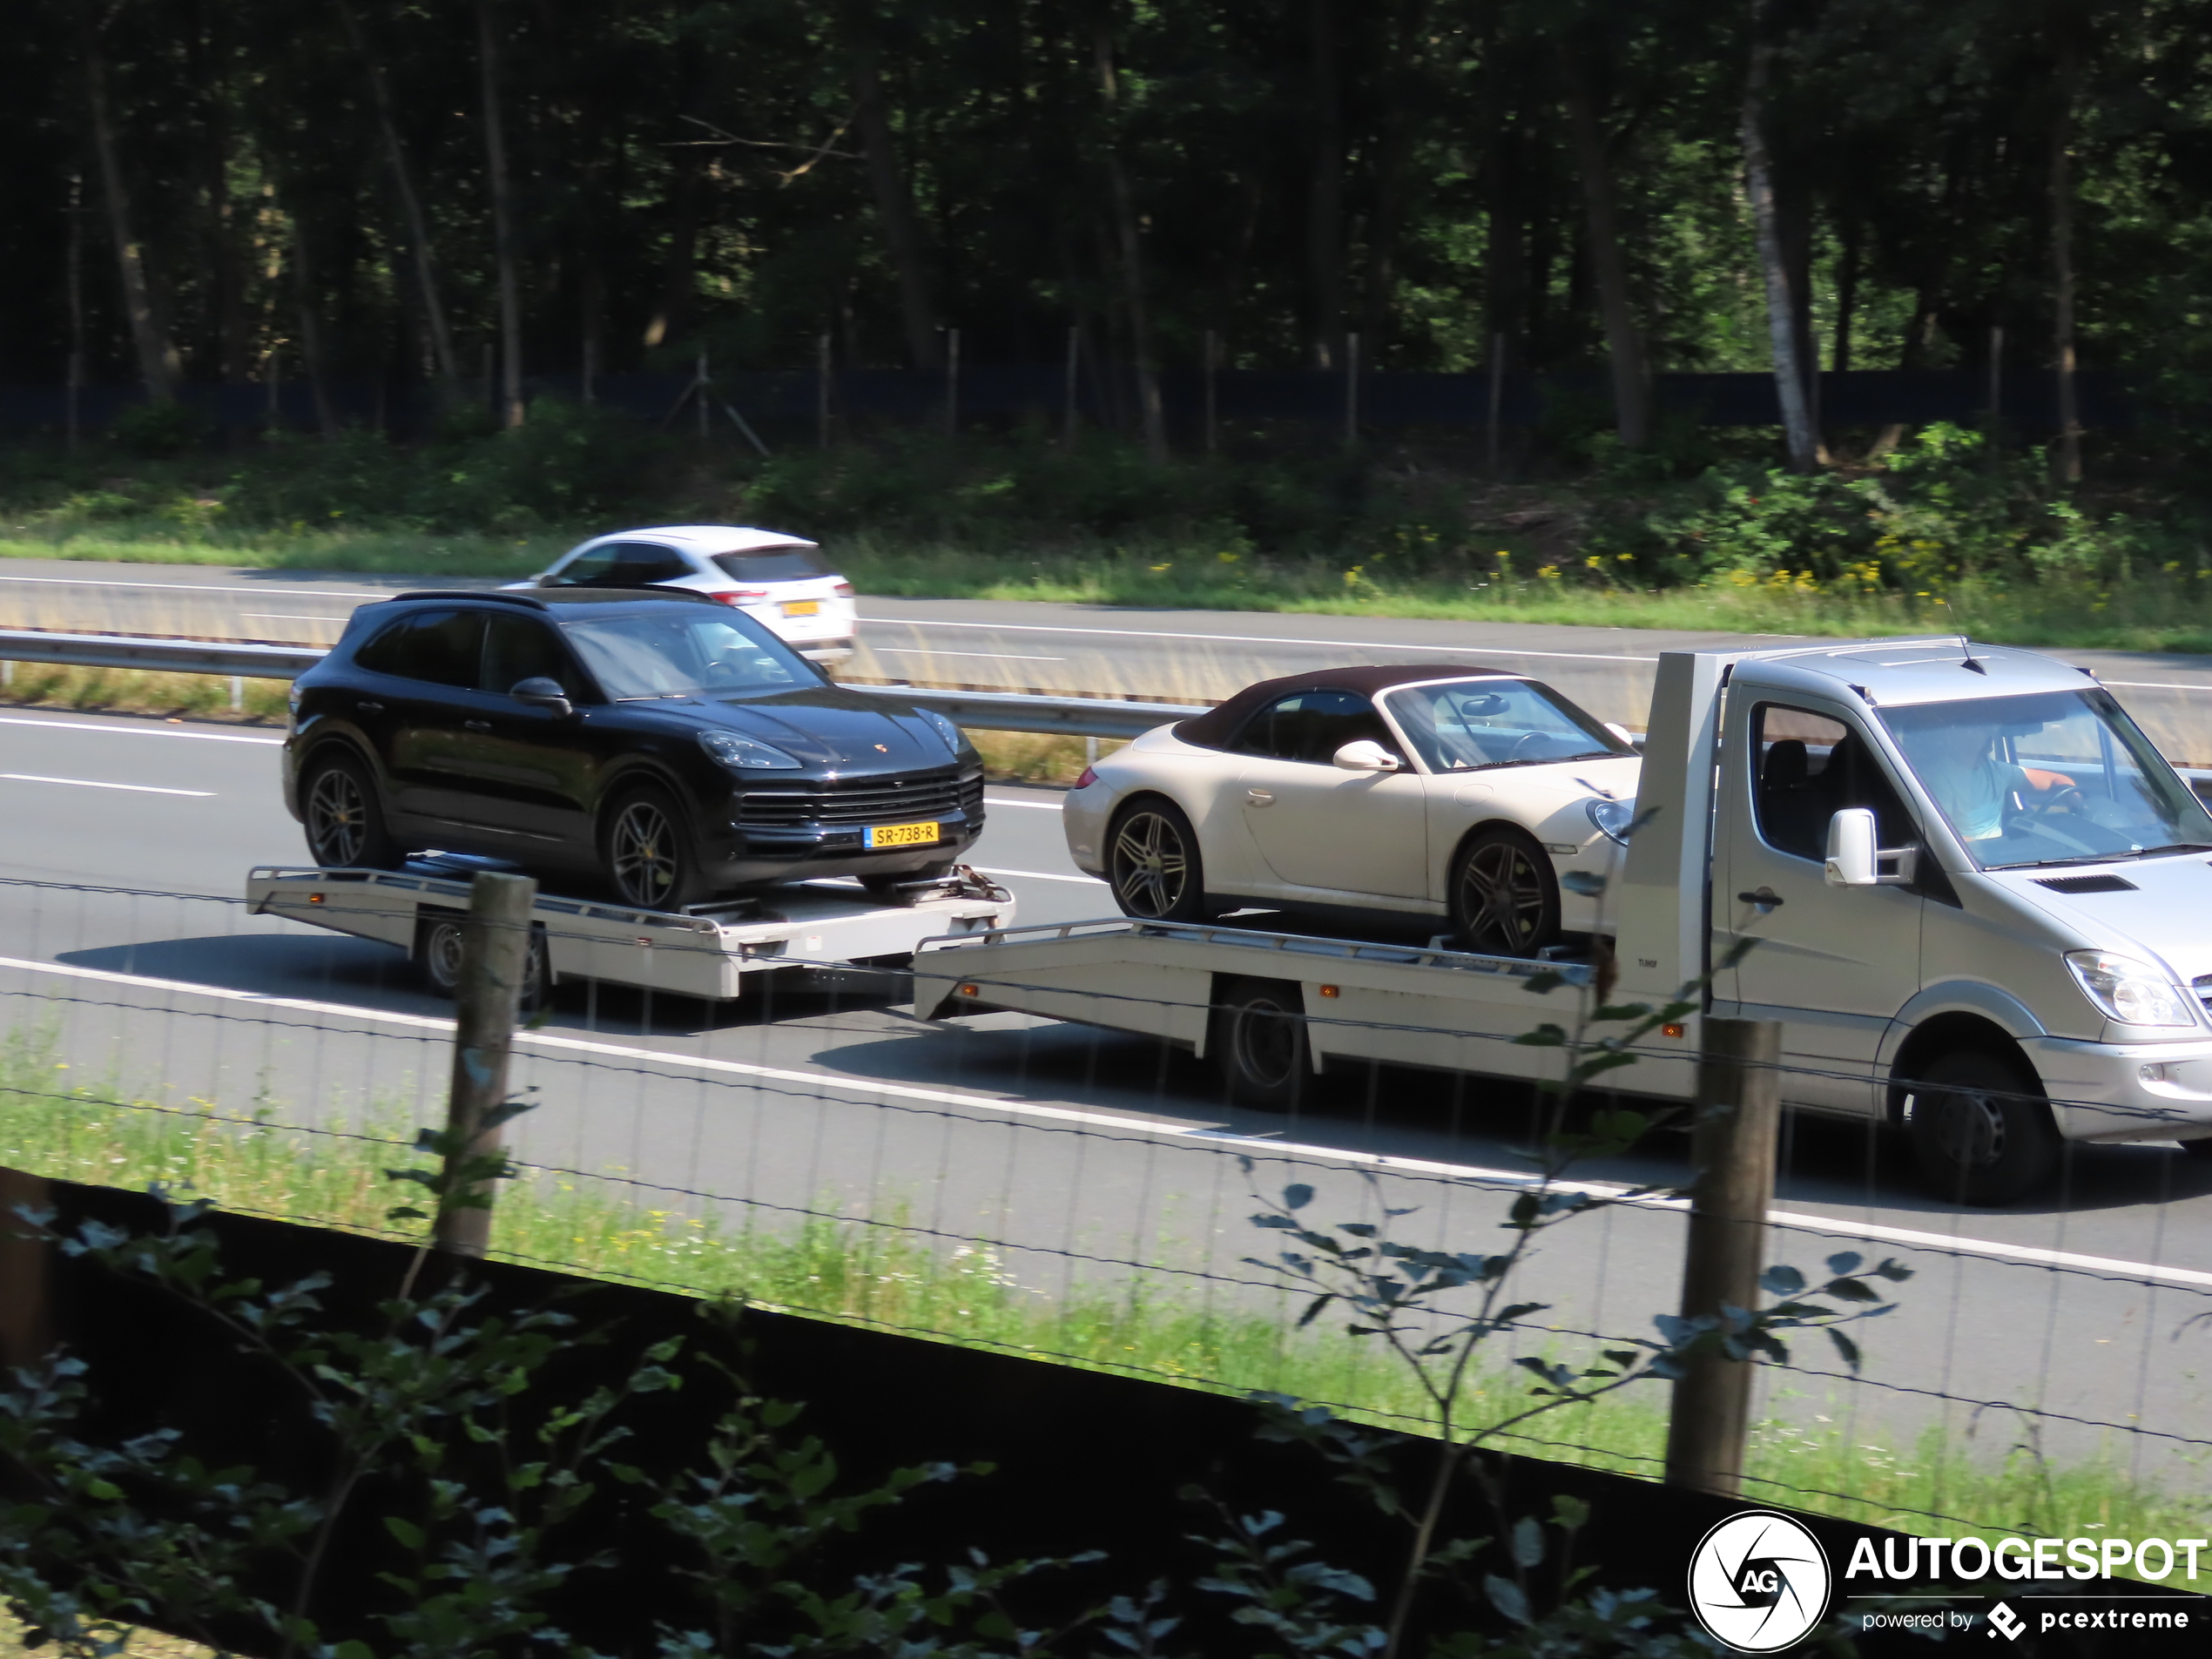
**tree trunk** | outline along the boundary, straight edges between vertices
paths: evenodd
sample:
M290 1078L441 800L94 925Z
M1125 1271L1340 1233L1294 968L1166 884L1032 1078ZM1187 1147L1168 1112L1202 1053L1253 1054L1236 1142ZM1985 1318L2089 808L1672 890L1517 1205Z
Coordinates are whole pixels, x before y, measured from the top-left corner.
M117 253L126 314L142 379L151 402L173 402L181 373L181 362L156 307L142 248L132 233L130 206L108 98L105 62L96 35L87 27L84 48L91 127L112 243Z
M497 37L492 16L492 0L477 0L484 130L494 226L501 328L502 360L501 408L503 426L513 429L524 424L525 410L522 393L522 331L513 208L498 91Z
M1118 91L1111 35L1103 15L1094 24L1094 52L1107 119L1105 160L1110 190L1123 275L1143 437L1148 457L1156 466L1168 460L1163 408L1146 298L1140 232L1130 185L1119 153Z
M329 395L327 375L317 305L317 296L304 233L296 212L290 217L290 238L294 288L300 324L301 356L309 381L319 429L323 437L334 436L339 426Z
M1759 260L1764 276L1773 364L1791 468L1809 472L1817 465L1817 439L1812 427L1803 364L1799 357L1796 313L1774 192L1771 165L1763 130L1764 103L1772 49L1757 37L1762 24L1760 0L1754 0L1752 13L1753 44L1742 113L1742 140Z
M697 148L682 151L673 191L668 253L661 299L641 338L644 347L650 350L683 334L688 326L696 280L695 263L701 167Z
M1557 44L1568 115L1583 187L1588 240L1588 271L1595 284L1611 363L1618 435L1624 448L1637 451L1648 448L1650 434L1650 392L1641 341L1631 308L1608 160L1595 103L1584 67L1574 47L1562 37Z
M885 239L899 286L901 315L912 367L933 368L940 361L939 323L931 297L927 265L908 180L900 165L884 98L876 46L870 21L862 17L858 5L846 8L846 30L850 45L855 118Z
M1863 241L1863 223L1855 214L1842 222L1842 243L1837 288L1837 314L1831 349L1833 370L1839 374L1849 371L1851 364L1852 333L1860 273Z
M2079 65L2075 50L2070 44L2062 55L2059 76L2060 102L2053 124L2049 171L2051 209L2051 251L2054 280L2054 349L2059 430L2057 472L2062 484L2077 485L2082 478L2081 432L2078 402L2075 326L2076 281L2073 250L2074 207L2070 150L2073 140Z
M403 214L410 259L437 378L449 389L458 383L458 369L446 314L440 299L426 218L414 185L381 62L371 51L349 0L338 0L338 9L352 47L364 65L388 165Z
M1386 100L1375 167L1375 204L1368 230L1362 334L1367 359L1379 366L1394 295L1396 245L1404 214L1412 143L1414 83L1427 21L1427 0L1405 0L1400 8L1391 67L1386 79Z
M1314 153L1309 190L1306 235L1313 364L1319 369L1335 368L1342 355L1345 312L1344 236L1345 167L1338 37L1332 0L1309 0L1309 63Z

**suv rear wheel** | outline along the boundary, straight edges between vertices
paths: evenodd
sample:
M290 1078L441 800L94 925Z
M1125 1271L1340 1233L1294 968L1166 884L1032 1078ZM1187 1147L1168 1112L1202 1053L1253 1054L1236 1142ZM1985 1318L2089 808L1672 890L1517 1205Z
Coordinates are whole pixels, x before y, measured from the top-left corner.
M300 786L300 797L308 847L320 867L393 869L403 861L404 853L389 835L377 792L367 767L352 754L329 748L312 759Z

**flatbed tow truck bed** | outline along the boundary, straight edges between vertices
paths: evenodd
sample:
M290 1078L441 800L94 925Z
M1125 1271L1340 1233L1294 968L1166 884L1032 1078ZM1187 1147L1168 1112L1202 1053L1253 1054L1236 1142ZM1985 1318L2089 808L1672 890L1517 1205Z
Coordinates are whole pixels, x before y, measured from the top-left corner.
M748 974L797 968L900 964L928 940L987 929L1012 921L1015 903L1005 889L961 866L945 878L908 885L894 900L878 899L851 884L809 881L676 913L644 910L606 901L541 894L530 914L547 985L570 979L597 981L716 1001L737 1000ZM248 874L246 894L251 913L280 916L406 949L440 989L457 959L458 930L468 909L471 876L489 862L455 858L419 860L397 871L258 867Z

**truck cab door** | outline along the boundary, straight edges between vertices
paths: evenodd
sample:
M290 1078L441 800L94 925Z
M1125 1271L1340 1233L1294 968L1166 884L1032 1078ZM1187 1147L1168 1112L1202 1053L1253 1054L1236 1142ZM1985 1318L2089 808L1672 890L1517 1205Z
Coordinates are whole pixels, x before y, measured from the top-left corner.
M1875 1065L1885 1033L1919 987L1923 893L1914 887L1831 888L1824 879L1827 831L1833 813L1851 806L1874 810L1884 849L1915 845L1921 837L1858 712L1794 689L1769 692L1739 677L1730 687L1716 819L1716 856L1710 902L1714 961L1743 940L1755 941L1739 966L1717 972L1712 990L1716 1015L1782 1022L1784 1061L1783 1097L1793 1103L1870 1116L1879 1108Z

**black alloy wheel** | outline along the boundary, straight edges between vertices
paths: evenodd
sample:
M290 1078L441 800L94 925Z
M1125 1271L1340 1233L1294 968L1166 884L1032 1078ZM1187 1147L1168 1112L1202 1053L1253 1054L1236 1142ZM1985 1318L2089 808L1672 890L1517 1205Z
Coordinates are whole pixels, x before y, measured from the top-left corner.
M1300 991L1293 983L1245 979L1227 986L1217 1010L1210 1049L1224 1082L1230 1102L1268 1110L1291 1110L1298 1105L1312 1079L1311 1055Z
M328 752L312 760L300 793L308 847L319 867L392 869L403 861L403 853L388 834L378 796L366 768L352 756L340 752Z
M1559 887L1548 858L1535 843L1516 830L1495 826L1472 838L1455 860L1450 884L1451 921L1464 948L1480 954L1529 957L1557 939L1560 923Z
M462 915L433 914L419 920L413 958L420 973L434 993L448 998L456 997L462 977L462 959L465 920ZM524 1014L536 1012L545 1001L550 988L550 975L545 931L542 924L533 924L518 1000L518 1009Z
M1980 1206L2002 1204L2029 1193L2050 1177L2062 1147L2053 1115L2035 1076L2017 1061L1981 1049L1965 1049L1947 1054L1925 1068L1913 1083L1909 1132L1920 1177L1931 1193L1951 1203Z
M1204 921L1208 913L1197 838L1186 815L1171 803L1152 797L1132 804L1116 819L1108 836L1108 878L1114 898L1125 914L1142 920L1189 922Z
M676 804L658 790L642 790L623 797L610 812L602 837L603 867L622 901L646 910L678 910L701 899L703 884L698 860L685 823Z

